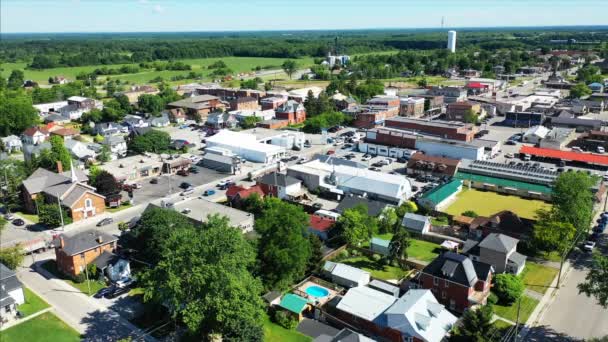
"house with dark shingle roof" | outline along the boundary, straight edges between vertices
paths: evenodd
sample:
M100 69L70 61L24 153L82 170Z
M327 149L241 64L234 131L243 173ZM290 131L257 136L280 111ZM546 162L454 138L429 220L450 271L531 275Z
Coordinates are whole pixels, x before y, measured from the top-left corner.
M101 231L93 230L89 230L70 235L61 234L54 242L56 261L58 269L65 274L71 276L75 276L84 271L85 267L106 253L114 253L116 249L118 238L114 236Z
M480 242L473 240L466 240L462 253L468 255L472 260L486 263L492 265L496 273L511 273L517 275L523 271L527 257L517 252L516 250L519 240L503 234L491 233Z
M267 174L266 174L257 180L257 184L261 187L265 194L283 199L289 196L297 196L302 192L301 181L288 175L276 172L272 172Z
M427 216L411 213L406 213L403 218L402 222L402 226L411 231L416 232L420 234L425 234L429 232L431 225L431 219Z
M17 315L17 306L23 304L25 300L22 284L17 277L15 272L4 265L5 264L0 263L0 308L2 311L2 320L13 318Z
M421 271L418 280L420 287L426 289L430 289L438 300L441 303L453 311L462 312L475 305L484 305L490 293L491 282L494 271L493 267L489 264L473 260L465 255L449 252L445 252L436 258Z
M105 211L105 197L95 192L95 188L87 184L88 178L83 172L72 167L70 171L59 173L55 173L42 168L37 169L32 175L22 182L22 198L27 212L36 213L36 200L41 197L46 203L57 203L58 199L74 222L99 215Z

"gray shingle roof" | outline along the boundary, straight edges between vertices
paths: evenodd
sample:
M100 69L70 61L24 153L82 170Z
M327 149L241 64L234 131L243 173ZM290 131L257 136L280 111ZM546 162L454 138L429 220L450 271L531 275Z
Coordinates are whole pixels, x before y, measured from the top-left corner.
M260 179L260 183L275 186L279 186L284 187L300 183L301 181L293 177L283 174L275 172L272 172L265 175Z
M520 266L526 263L527 258L526 256L521 254L517 252L513 252L509 257L509 261L510 261Z
M8 293L18 288L22 287L22 283L18 279L15 272L4 265L4 264L0 263L0 284L2 285L0 288L0 299L3 299L9 297Z
M430 220L427 216L411 213L406 213L401 224L405 227L409 229L419 231L417 232L422 232L425 227L430 221Z
M96 247L112 243L118 240L115 236L96 230L87 230L89 231L84 231L71 236L61 235L64 240L64 244L63 251L70 256L81 253ZM98 237L101 237L101 243L98 242ZM56 247L60 245L59 243L55 243Z
M468 287L474 286L478 279L486 279L491 269L491 265L479 262L473 261L464 255L458 254L451 252L444 252L423 269L423 272L437 277L450 280Z
M38 168L30 177L23 181L23 185L30 194L33 194L41 192L46 188L50 186L59 184L71 180L63 175L55 173L42 168Z
M480 242L479 247L501 252L506 253L516 248L517 244L518 244L519 240L503 234L492 233L487 236Z

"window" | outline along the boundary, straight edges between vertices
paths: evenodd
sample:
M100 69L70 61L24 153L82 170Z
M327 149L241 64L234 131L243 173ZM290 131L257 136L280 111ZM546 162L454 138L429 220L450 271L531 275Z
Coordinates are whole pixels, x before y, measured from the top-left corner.
M453 310L455 309L455 304L456 304L454 299L450 299L450 309Z
M446 280L444 280L444 287L447 288L449 287L449 282L446 278Z
M439 282L439 279L436 277L434 277L433 280L433 284L434 286L438 286Z
M85 207L87 208L91 208L92 206L92 200L87 198L85 201Z
M444 300L447 296L446 291L442 291L442 297Z

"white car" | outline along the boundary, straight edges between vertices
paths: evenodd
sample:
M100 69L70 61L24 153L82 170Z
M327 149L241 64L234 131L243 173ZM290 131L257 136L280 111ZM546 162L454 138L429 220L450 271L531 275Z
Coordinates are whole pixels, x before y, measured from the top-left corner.
M363 161L368 161L372 159L372 156L370 155L365 155L360 159Z
M220 181L217 185L217 187L222 187L226 185L227 183L231 183L233 181L230 179L226 180L224 180Z
M593 251L594 247L595 247L596 243L592 241L586 241L583 246L583 248L584 250L589 252Z
M601 154L605 153L605 151L604 147L600 146L597 146L596 151L599 153L603 153Z
M506 153L505 156L505 158L514 158L514 154L512 153Z

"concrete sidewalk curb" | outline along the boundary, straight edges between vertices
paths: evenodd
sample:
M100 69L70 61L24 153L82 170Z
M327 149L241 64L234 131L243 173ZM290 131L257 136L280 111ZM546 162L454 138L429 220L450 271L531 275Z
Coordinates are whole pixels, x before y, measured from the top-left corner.
M2 331L8 329L12 327L20 324L38 316L46 312L53 310L53 307L48 307L35 313L20 319L14 320L5 324L4 324L0 327L0 331Z

